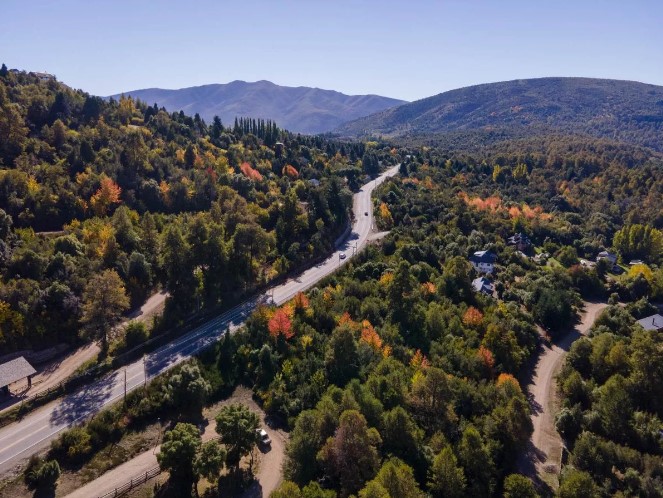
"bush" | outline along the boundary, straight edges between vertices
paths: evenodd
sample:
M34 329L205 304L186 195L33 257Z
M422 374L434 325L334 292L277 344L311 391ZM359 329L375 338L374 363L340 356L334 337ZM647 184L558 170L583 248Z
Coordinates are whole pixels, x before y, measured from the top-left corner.
M125 333L125 344L127 349L131 349L143 343L147 340L149 334L146 327L144 323L136 321L131 321L127 326Z
M92 449L91 440L91 436L87 430L79 427L75 427L63 433L58 439L53 442L52 446L54 453L59 454L71 462L74 463L81 461L91 453Z
M45 490L55 488L56 484L61 472L59 464L56 460L52 460L44 461L38 457L32 457L24 474L24 480L29 489L34 490Z

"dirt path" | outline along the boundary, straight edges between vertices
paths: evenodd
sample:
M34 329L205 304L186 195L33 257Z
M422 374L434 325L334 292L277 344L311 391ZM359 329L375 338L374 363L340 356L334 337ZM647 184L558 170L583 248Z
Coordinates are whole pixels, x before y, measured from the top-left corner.
M580 322L573 330L567 333L554 344L547 344L542 340L538 359L531 373L527 393L532 412L532 421L534 428L526 453L521 458L518 466L521 472L534 478L538 475L540 479L555 488L562 460L562 440L555 428L555 419L557 394L555 378L562 366L564 357L572 343L588 331L601 311L606 307L606 303L585 302Z
M247 492L246 496L257 497L268 497L271 493L280 483L282 478L281 469L285 456L285 447L288 435L270 427L265 421L265 414L253 400L251 391L244 387L238 387L230 397L205 410L204 415L208 422L202 436L204 442L218 437L215 428L214 418L222 406L234 403L242 403L260 416L262 425L268 433L272 441L271 448L267 451L255 451L257 471L256 475L257 483ZM156 454L160 451L158 447L145 452L106 473L82 487L66 496L66 498L94 498L110 492L147 472L158 465Z
M95 341L79 348L70 354L62 356L39 367L38 372L33 378L32 387L28 388L27 378L10 385L10 390L15 395L0 404L0 412L11 408L23 400L41 393L56 386L69 377L82 365L96 357L100 351L99 345ZM154 294L137 310L131 313L128 318L119 327L123 326L131 320L146 321L162 311L168 296L166 292L161 291Z

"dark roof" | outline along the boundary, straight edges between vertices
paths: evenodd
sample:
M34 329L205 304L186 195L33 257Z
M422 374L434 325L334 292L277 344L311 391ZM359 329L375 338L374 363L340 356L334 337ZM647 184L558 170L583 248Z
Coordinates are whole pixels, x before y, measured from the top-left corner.
M480 277L472 281L473 288L478 292L483 292L487 294L492 294L494 288L492 282L488 278L484 277Z
M0 365L0 387L6 386L21 379L25 378L36 373L36 371L28 362L25 358L21 356L15 359Z
M526 234L520 233L518 233L508 238L508 243L511 244L517 244L521 243L522 244L529 245L531 242L529 238Z
M641 325L645 330L650 330L655 331L663 328L663 318L660 314L656 314L642 319L636 322Z
M478 263L493 263L497 260L497 256L489 250L485 250L483 251L477 251L470 257L470 261Z

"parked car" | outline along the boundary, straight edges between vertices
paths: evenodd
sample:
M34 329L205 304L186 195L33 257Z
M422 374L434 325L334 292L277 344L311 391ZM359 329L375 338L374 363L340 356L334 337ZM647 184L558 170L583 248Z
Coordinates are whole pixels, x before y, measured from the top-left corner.
M263 428L258 428L260 429L256 429L256 431L258 435L258 443L263 446L270 446L271 444L271 440L268 434Z
M346 254L342 252L342 253L339 254L339 259L343 260L344 259L346 258Z

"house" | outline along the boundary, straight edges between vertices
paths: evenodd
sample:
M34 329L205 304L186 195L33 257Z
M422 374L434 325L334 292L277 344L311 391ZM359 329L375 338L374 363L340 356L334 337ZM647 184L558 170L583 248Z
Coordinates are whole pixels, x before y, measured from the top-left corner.
M9 395L9 385L19 380L26 378L28 379L28 387L31 387L32 381L32 376L37 372L23 356L17 358L2 364L0 364L0 389L3 394Z
M56 78L55 75L49 74L51 73L41 72L31 72L30 74L37 77L40 81L44 82L53 80L53 82Z
M604 259L608 260L612 267L616 264L617 260L617 255L608 251L601 251L598 255L596 259L597 264L600 260Z
M492 295L494 290L493 283L487 278L482 276L472 281L472 285L476 292L480 292L488 295Z
M494 264L497 260L497 256L493 252L489 250L475 252L469 259L469 260L473 267L477 272L491 274L494 270Z
M641 319L636 322L643 327L647 331L654 331L658 332L663 331L663 315L657 314Z
M512 245L516 246L517 250L521 251L525 251L532 245L530 240L528 236L522 233L518 233L508 238L507 241L508 245Z

